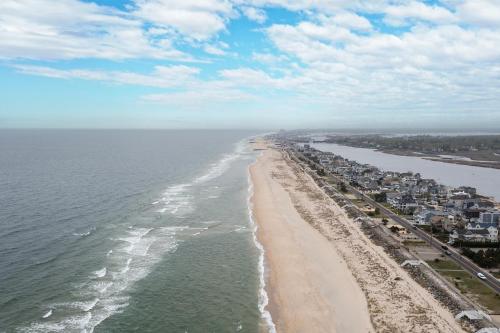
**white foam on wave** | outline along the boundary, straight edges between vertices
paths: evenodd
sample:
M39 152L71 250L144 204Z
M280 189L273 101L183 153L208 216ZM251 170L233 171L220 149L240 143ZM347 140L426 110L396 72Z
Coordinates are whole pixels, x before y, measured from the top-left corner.
M100 282L95 282L91 285L90 289L100 294L104 294L113 284L113 282L109 281L98 281Z
M253 215L253 209L252 198L254 194L253 184L249 170L248 171L248 195L247 202L249 221L253 228L253 240L256 247L259 253L258 263L259 281L259 302L258 306L261 316L268 328L269 332L276 333L276 328L272 318L271 314L267 308L269 302L269 298L266 290L265 273L265 251L261 243L258 241L257 234L258 227L254 220Z
M93 227L88 230L87 231L78 233L78 232L73 233L74 236L85 237L86 237L92 234L96 229L97 228Z
M145 247L144 241L148 242L148 249L151 242L154 242L155 238L149 239L143 238L154 229L152 228L129 228L125 237L120 238L116 239L126 243L126 246L121 249L121 250L130 254L131 253L138 250L142 253L141 255L147 254L147 250L144 250L144 245Z
M151 228L130 226L123 234L112 240L117 241L117 246L107 252L105 267L94 272L85 283L80 284L78 288L73 294L76 299L72 302L53 304L49 307L56 310L59 315L55 320L54 316L35 322L20 331L25 332L79 332L92 333L99 324L111 315L122 312L129 304L129 295L127 291L138 281L147 276L153 267L163 258L166 253L175 251L178 245L176 233L191 228L187 227L169 227ZM243 146L238 144L234 153L226 155L216 163L214 163L204 175L194 179L191 183L175 185L166 189L161 198L152 203L160 213L170 213L178 217L183 217L194 209L192 187L209 181L221 176L240 155L243 150ZM219 224L219 221L205 221L209 226L195 229L200 233ZM93 229L77 235L82 236L89 236ZM61 318L61 314L66 314Z
M53 311L51 308L49 311L45 313L42 317L44 319L48 318L52 315Z
M156 210L159 213L169 213L178 217L183 217L187 214L193 211L194 207L193 200L193 196L190 192L191 186L199 185L212 180L224 174L229 168L232 162L241 157L245 149L246 145L245 141L243 140L236 144L236 146L233 152L225 155L218 161L212 164L206 173L196 178L190 183L179 184L168 187L162 194L161 198L153 202L152 205L162 206ZM208 198L214 199L218 197L217 195L212 195Z
M76 300L68 302L52 304L48 308L57 310L58 314L65 314L63 318L54 319L47 317L43 321L35 322L20 331L25 332L84 332L89 333L93 332L95 327L111 315L122 312L129 304L129 296L127 292L133 284L148 275L155 264L159 262L165 253L174 251L178 245L176 234L181 230L187 229L189 227L173 227L149 228L132 226L124 231L123 237L115 239L118 243L114 251L109 251L106 256L106 266L90 275L88 281L79 285L74 293ZM125 243L127 251L122 250Z
M194 180L194 184L198 184L206 182L214 179L220 176L226 172L229 168L232 162L236 160L241 156L245 149L246 145L245 141L241 141L236 144L235 152L228 154L224 155L218 162L212 164L210 168L207 173L199 177Z
M105 267L101 269L94 272L95 276L99 278L101 278L105 276L106 276L107 270L107 268Z
M182 216L192 211L192 195L188 191L191 184L181 184L177 185L174 185L166 189L163 193L161 198L156 202L162 204L162 207L157 210L157 212L162 213L170 213L174 215Z
M234 232L245 232L247 231L247 227L245 226L235 226Z
M88 323L92 320L92 314L89 312L83 314L70 316L56 323L50 322L39 322L33 323L27 327L18 329L17 332L30 333L36 333L59 332L72 332L89 333L93 331L87 330Z

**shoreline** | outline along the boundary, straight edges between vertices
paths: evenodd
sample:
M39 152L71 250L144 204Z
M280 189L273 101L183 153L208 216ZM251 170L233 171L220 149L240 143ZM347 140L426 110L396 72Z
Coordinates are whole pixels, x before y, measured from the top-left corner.
M278 187L269 187L258 165L269 151L265 151L249 169L254 189L252 200L254 217L257 228L256 237L265 250L266 289L269 300L268 309L278 332L374 332L369 316L367 304L362 291L347 268L346 262L336 254L328 240L306 222L301 219L299 213L295 211L284 190L280 192ZM279 205L273 204L277 198Z
M449 332L463 332L448 310L444 308L424 289L419 285L384 252L370 241L361 230L332 200L327 198L310 178L297 170L297 166L291 165L278 150L267 148L249 168L254 190L252 198L252 207L257 238L265 250L266 272L266 289L269 300L268 309L276 326L277 332L373 332L380 331ZM262 147L262 141L254 145Z
M248 189L247 204L249 221L252 228L252 236L254 244L259 254L258 263L259 285L258 306L261 317L267 327L269 333L276 333L276 328L270 312L268 309L269 303L269 297L266 288L265 273L266 275L265 262L265 249L258 239L258 226L254 219L253 212L254 207L253 203L254 191L254 186L251 175L250 168L257 162L255 161L247 168ZM260 332L263 329L259 329Z

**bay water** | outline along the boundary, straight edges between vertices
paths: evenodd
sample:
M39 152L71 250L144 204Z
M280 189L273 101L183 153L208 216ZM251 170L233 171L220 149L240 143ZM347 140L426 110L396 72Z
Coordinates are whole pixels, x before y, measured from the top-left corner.
M321 151L330 152L360 163L372 165L382 170L387 171L405 172L410 171L415 173L419 173L425 178L434 179L440 183L449 186L457 187L462 186L471 186L476 188L479 194L494 198L500 201L500 170L496 169L473 166L454 164L429 160L420 157L412 156L405 156L390 154L378 151L372 149L353 147L329 143L315 143L311 146Z

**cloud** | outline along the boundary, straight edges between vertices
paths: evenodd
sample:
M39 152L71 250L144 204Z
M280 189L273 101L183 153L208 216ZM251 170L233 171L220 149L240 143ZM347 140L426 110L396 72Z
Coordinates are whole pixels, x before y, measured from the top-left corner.
M102 81L117 84L121 84L136 85L154 87L169 88L187 84L188 82L192 82L194 78L200 71L198 68L181 65L173 66L156 66L151 74L143 74L125 71L105 71L77 69L58 69L45 66L23 65L15 65L14 67L20 72L24 74L63 79L78 79Z
M458 21L454 14L445 8L437 5L428 5L422 2L416 1L411 1L401 5L392 5L385 8L385 21L392 25L403 25L408 24L413 20L417 20L426 21L434 23L452 23Z
M388 33L372 32L366 35L360 35L352 33L339 34L338 27L323 25L308 21L303 21L293 25L274 24L266 30L269 38L279 50L290 57L299 59L302 64L301 69L294 75L283 78L278 82L266 78L261 75L260 84L264 87L280 88L309 99L310 103L321 104L339 109L363 110L368 113L377 110L409 110L408 101L412 102L412 110L450 110L460 108L476 101L484 105L486 100L500 101L494 92L500 84L499 70L500 50L494 46L500 44L500 34L489 29L468 29L457 25L423 26L417 25L408 32L398 35ZM258 76L249 72L247 74L252 85Z
M457 8L457 14L464 22L478 26L498 28L500 27L500 1L496 0L467 0L459 4Z
M258 100L261 105L275 105L279 101L323 111L372 113L383 112L445 112L464 108L490 110L498 107L500 80L500 2L496 0L444 0L435 4L412 0L391 1L386 0L132 0L123 10L76 0L2 0L0 4L0 58L13 59L23 58L34 59L27 65L14 65L19 73L63 79L78 79L161 88L160 93L143 96L143 101L194 108ZM53 62L48 67L46 61L89 58L113 60L120 70L86 70L85 63L67 62L64 67L73 66L78 69L63 69ZM194 53L217 55L216 61L203 65L204 75L200 75L200 67L172 65L172 61L195 61ZM267 26L248 32L229 22L244 17ZM144 63L152 68L140 71L130 71L126 59L155 59ZM295 19L288 22L269 9L277 7L299 12L289 15ZM262 34L264 38L254 41L255 34Z
M194 91L189 91L175 92L156 94L149 94L142 97L144 101L161 104L183 109L203 109L207 110L211 107L223 104L232 103L238 103L247 102L255 99L255 96L236 89L213 89L207 86L205 89L201 89Z
M135 0L132 14L137 17L158 27L172 27L188 39L199 40L206 40L225 29L226 21L235 14L232 5L229 1L219 0Z
M333 24L347 28L363 31L368 31L372 29L372 25L369 20L364 17L351 12L341 12L330 18L324 17L322 19L323 22L327 22L329 21Z
M203 48L205 52L212 55L222 56L226 55L226 51L225 51L221 48L213 45L207 44Z
M284 55L278 55L271 53L263 53L253 52L252 55L252 60L268 65L274 65L281 64L288 65L288 63L289 59Z
M243 14L249 19L256 22L261 24L265 22L267 18L266 14L264 10L253 7L243 7L242 10Z
M173 48L171 41L162 39L151 39L143 29L142 23L132 18L128 14L112 8L74 0L1 0L0 5L0 58L22 58L47 60L93 58L109 59L148 58L182 60L190 60L190 56Z

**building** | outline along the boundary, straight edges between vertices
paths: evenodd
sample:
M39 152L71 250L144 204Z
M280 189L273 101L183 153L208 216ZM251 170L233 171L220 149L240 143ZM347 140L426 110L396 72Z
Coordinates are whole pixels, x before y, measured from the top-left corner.
M470 242L494 242L498 241L498 229L494 228L489 229L471 230L464 229L466 230L459 230L455 229L449 236L449 242L452 243L456 242L458 240Z
M400 211L409 214L407 213L412 213L418 206L418 205L415 199L412 195L408 194L404 194L391 199L388 198L388 200L389 204Z
M415 224L422 225L430 225L431 219L436 216L442 217L446 217L448 214L442 211L432 210L423 210L415 216Z
M499 225L500 217L500 211L488 211L486 212L481 212L479 216L478 221L480 223L493 223L497 225L498 226Z

